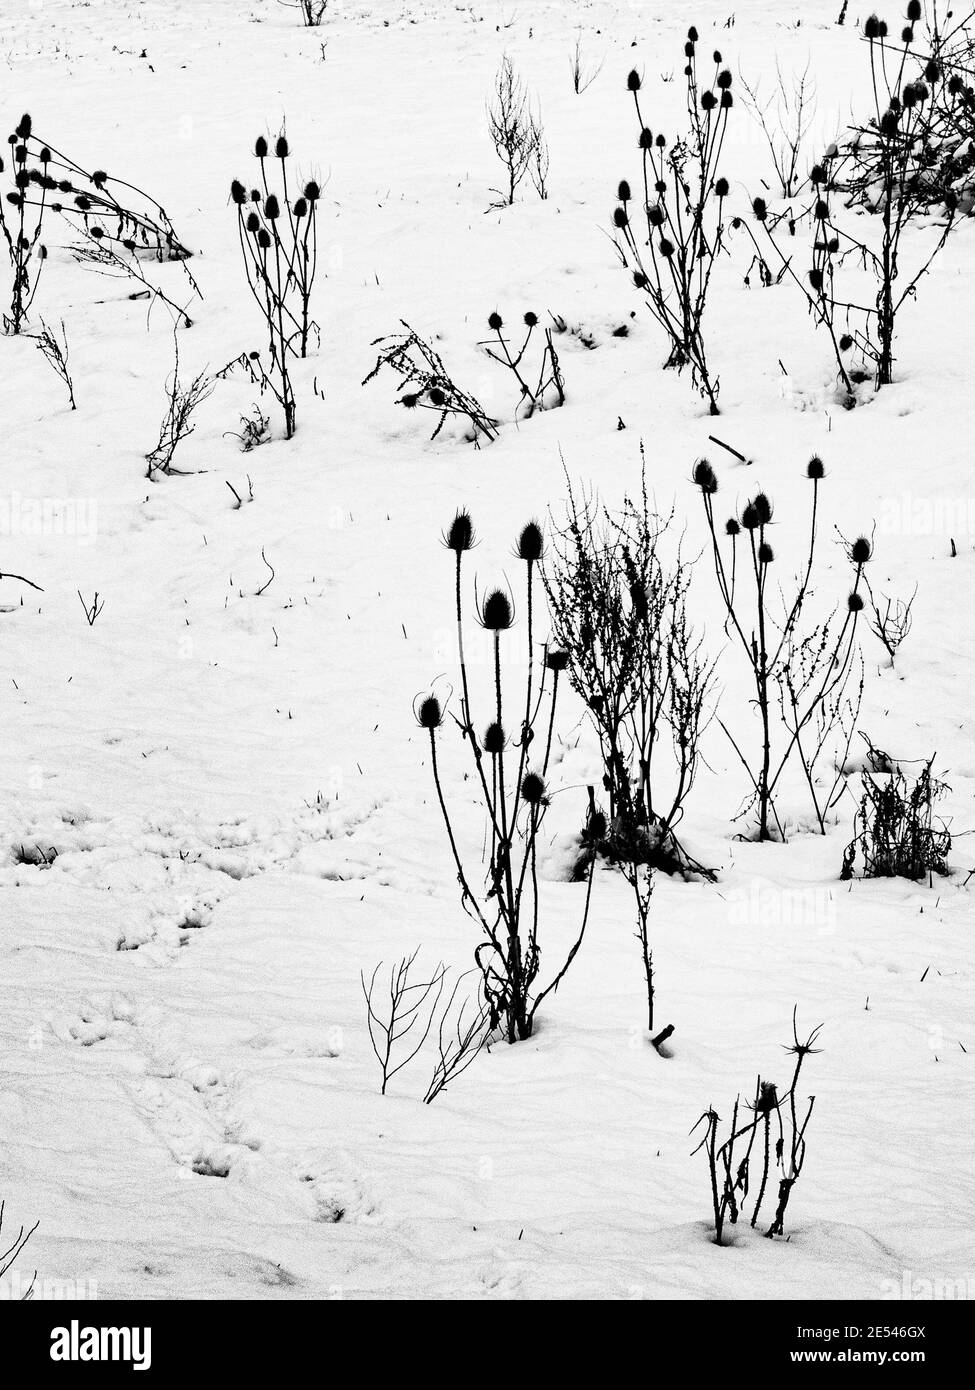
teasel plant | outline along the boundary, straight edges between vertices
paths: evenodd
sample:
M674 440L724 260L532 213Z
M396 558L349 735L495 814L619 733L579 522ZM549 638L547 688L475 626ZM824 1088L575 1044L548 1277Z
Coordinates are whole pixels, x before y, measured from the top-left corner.
M560 680L567 666L566 652L543 645L535 657L537 572L545 550L542 528L532 520L520 531L514 552L523 566L529 660L523 696L505 700L506 666L502 659L502 640L516 624L514 603L509 591L497 586L476 597L476 619L490 639L493 697L483 733L475 723L465 639L464 560L476 541L470 514L461 509L443 535L444 546L454 555L454 590L461 711L451 717L468 751L486 819L485 876L470 868L461 848L444 787L439 751L447 709L435 693L418 698L414 707L417 722L429 737L432 774L465 909L482 933L473 958L481 975L491 1031L498 1030L509 1044L531 1037L539 1007L558 988L581 947L588 923L597 855L590 853L579 929L571 947L556 970L541 984L541 899L539 868L540 837L552 796L549 782ZM588 789L588 811L580 839L591 848L605 833L605 819L596 807L593 788Z
M915 51L914 27L923 14L920 0L910 0L899 44L888 38L888 23L871 14L863 25L863 38L868 52L872 106L866 120L851 125L809 172L810 203L801 216L808 217L812 230L810 260L805 273L795 267L795 249L780 245L779 228L784 220L793 234L798 215L776 215L762 196L753 199L752 209L757 232L741 221L760 256L768 258L769 249L806 298L812 320L828 332L847 408L856 404L855 386L871 377L876 391L893 382L898 315L905 304L916 299L919 285L958 222L959 198L950 186L943 190L941 223L927 250L906 267L901 243L907 227L930 210L932 178L926 163L937 141L942 109L962 91L957 74L947 77L939 58ZM851 267L856 277L868 276L869 292L863 296L845 273ZM843 218L843 212L855 206L877 216L853 221Z
M9 332L20 332L35 293L46 250L40 238L46 213L57 215L80 234L81 242L70 249L80 263L108 274L122 273L142 283L152 303L162 300L190 327L190 317L147 277L140 264L144 260L179 262L195 297L203 298L199 287L187 264L192 252L177 235L172 222L159 202L138 185L101 169L89 171L62 150L35 134L31 116L26 113L8 139L13 167L14 190L4 200L11 213L0 206L0 221L15 270Z
M795 1059L789 1087L782 1093L775 1083L758 1076L753 1100L743 1107L740 1094L734 1101L728 1136L720 1140L721 1116L710 1106L690 1132L704 1131L694 1154L703 1150L708 1160L715 1244L725 1245L725 1224L735 1225L751 1203L750 1226L756 1228L771 1182L777 1182L775 1209L765 1237L784 1236L786 1212L792 1192L800 1176L806 1156L806 1134L816 1098L810 1095L803 1111L796 1095L805 1059L822 1051L815 1046L821 1031L821 1025L800 1041L796 1007L793 1012L793 1040L784 1050Z
M845 766L862 699L864 669L858 641L859 617L864 608L864 570L873 553L872 541L863 536L843 544L854 575L845 605L821 623L806 621L819 533L820 486L826 474L821 458L814 456L805 469L811 488L809 527L802 570L795 580L790 600L778 588L775 577L781 559L772 546L773 506L767 494L759 490L722 528L714 510L719 481L709 461L701 458L692 475L702 497L718 588L725 615L725 630L741 648L750 669L760 723L759 753L746 752L723 720L718 719L748 777L751 787L739 815L756 810L758 839L786 839L776 800L782 777L794 758L799 763L820 833L825 834L829 814L843 790ZM824 754L833 747L833 776L822 783L818 775ZM783 611L777 613L771 602L774 590L780 593Z
M240 180L231 181L231 198L237 210L240 245L248 286L262 313L268 332L269 363L262 373L284 415L286 439L292 438L296 425L296 403L290 375L290 360L307 357L311 338L318 335L318 326L311 316L311 297L318 261L317 212L322 190L314 179L307 181L296 197L289 183L288 162L291 147L283 134L274 141L273 156L267 138L260 136L253 149L259 165L260 186L248 190ZM277 166L280 194L272 186L271 167Z
M503 331L504 325L502 317L498 312L491 313L487 322L493 336L484 346L487 354L493 361L507 368L514 377L520 392L519 406L527 419L549 405L562 406L565 402L565 387L558 356L555 349L551 329L540 330L544 340L537 373L528 371L525 360L539 325L538 315L530 310L523 315L524 336L519 344L513 344Z
M627 83L640 127L641 179L635 195L629 180L620 181L613 221L617 253L671 344L665 367L690 370L693 384L707 402L711 415L718 415L719 382L708 362L704 325L707 299L714 268L723 250L725 238L725 203L729 193L729 180L719 173L730 111L734 105L731 73L718 50L713 53L713 71L708 81L698 70L698 31L692 25L684 47L687 131L673 143L661 132L654 133L644 120L640 97L643 81L636 69L630 72Z
M0 201L0 230L6 242L11 270L11 296L9 312L3 315L4 332L16 336L22 332L38 288L42 270L47 259L47 247L41 240L44 217L48 204L46 183L42 183L37 199L29 197L32 171L28 164L29 153L27 143L31 134L31 117L26 113L8 139L13 187ZM39 155L41 167L45 168L50 159L50 152L45 149ZM0 172L5 167L0 158Z

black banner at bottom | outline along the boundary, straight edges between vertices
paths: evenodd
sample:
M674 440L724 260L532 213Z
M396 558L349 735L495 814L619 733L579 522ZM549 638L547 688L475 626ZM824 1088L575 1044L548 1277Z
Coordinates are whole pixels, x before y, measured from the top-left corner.
M286 1367L291 1354L319 1363L329 1346L354 1356L373 1378L387 1366L401 1374L407 1349L450 1344L452 1360L469 1337L474 1360L488 1353L485 1333L498 1351L512 1333L534 1347L548 1379L566 1361L568 1373L577 1374L580 1349L591 1355L602 1346L607 1370L625 1349L652 1343L655 1365L665 1355L669 1379L682 1364L696 1373L707 1362L715 1375L739 1363L785 1379L795 1367L868 1366L907 1373L931 1367L943 1371L966 1364L972 1328L967 1302L730 1302L588 1303L583 1324L566 1325L564 1302L535 1303L520 1316L516 1303L507 1304L503 1323L485 1324L484 1303L452 1304L447 1325L443 1305L418 1301L376 1304L349 1300L323 1302L32 1302L8 1305L0 1323L5 1362L23 1376L38 1370L69 1381L79 1373L155 1376L160 1383L182 1383L188 1375L252 1375L267 1357ZM604 1342L603 1333L641 1341ZM524 1371L525 1353L515 1352Z

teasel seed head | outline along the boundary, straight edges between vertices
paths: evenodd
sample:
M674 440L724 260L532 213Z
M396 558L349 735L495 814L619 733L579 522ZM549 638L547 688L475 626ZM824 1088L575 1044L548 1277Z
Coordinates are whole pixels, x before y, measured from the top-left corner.
M634 92L639 91L642 85L642 80L639 73L634 69L629 72L627 80L627 87L629 91Z
M864 601L862 597L859 593L854 591L849 594L847 602L848 606L848 610L852 613L856 613L862 611L864 607Z
M546 788L543 778L535 772L528 772L523 779L521 787L521 794L524 801L529 805L535 807L546 803Z
M766 542L761 542L758 548L758 559L761 565L768 565L772 563L774 559L774 552L772 547Z
M510 629L513 623L513 610L510 598L504 590L496 588L488 592L481 605L480 622L483 627L495 633Z
M545 664L546 668L556 673L560 673L566 670L569 660L569 652L559 647L546 651L545 658Z
M240 181L235 179L231 185L231 197L233 202L238 205L242 205L246 200L247 195L245 187Z
M277 158L284 159L288 157L289 153L289 147L287 139L283 136L279 136L275 145L275 154Z
M537 563L542 557L544 550L544 539L542 530L538 522L532 520L524 526L520 533L517 541L516 550L517 557L529 564Z
M465 507L457 510L451 524L443 535L443 543L449 549L454 551L458 556L472 548L475 541L475 533L471 517Z
M255 142L254 152L256 157L262 159L266 157L268 153L268 143L265 137L259 136Z
M488 725L483 738L483 745L484 751L493 756L497 756L503 752L506 744L506 735L503 727L499 722L495 721Z
M432 732L443 724L443 712L440 701L436 696L431 694L423 698L416 712L416 716L419 726Z
M752 504L755 509L759 521L759 525L767 525L771 523L773 511L771 502L768 496L763 492L759 492L752 500Z
M503 320L500 314L496 311L490 314L488 318L488 326L494 331L499 331L503 325Z
M822 459L818 456L813 455L808 462L806 472L809 479L817 481L822 479L825 475L825 469Z
M718 482L713 468L707 458L702 458L695 465L692 475L693 482L707 495L712 495L718 491Z
M738 536L741 528L738 521L732 517L727 520L725 524L725 534L732 539Z
M447 398L443 390L438 387L433 387L427 392L430 402L436 407L441 407L446 406Z
M860 567L866 564L871 559L872 553L872 546L870 541L866 538L861 536L854 541L850 547L850 556L851 562Z

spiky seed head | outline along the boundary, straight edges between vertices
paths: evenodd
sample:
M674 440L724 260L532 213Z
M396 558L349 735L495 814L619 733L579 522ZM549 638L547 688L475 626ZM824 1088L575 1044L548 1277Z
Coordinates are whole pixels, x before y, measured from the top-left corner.
M824 478L825 470L822 459L818 456L812 456L807 465L807 477L812 480L818 481Z
M741 524L744 529L748 531L753 531L758 527L759 523L758 514L752 502L748 502L744 508L741 515Z
M653 204L648 206L647 213L650 225L654 227L660 227L663 223L665 219L665 213L663 207L659 204Z
M765 222L767 218L767 205L764 199L760 197L756 197L753 201L752 207L754 215L758 221Z
M735 518L729 518L725 524L725 532L728 537L735 538L740 532L740 526L738 522Z
M935 59L930 59L926 64L924 70L924 75L927 82L932 83L936 82L941 79L942 71L940 65Z
M492 330L496 331L500 330L503 325L503 321L501 315L495 311L490 314L488 318L488 325Z
M275 145L275 154L277 158L284 159L288 157L289 153L289 147L287 139L283 136L279 136Z
M824 281L823 272L818 268L814 268L809 271L808 277L810 284L817 292L822 290Z
M635 287L640 290L646 290L649 286L649 280L645 273L641 271L637 271L633 273L633 279Z
M692 43L696 43L698 41L699 35L695 26L691 25L688 30L687 35L688 40Z
M716 49L713 52L712 58L715 65L719 65L722 61L722 55L720 51Z
M443 722L443 712L439 699L433 695L429 695L421 701L417 715L417 719L420 726L428 730L432 731L440 727Z
M732 85L732 75L730 69L724 69L718 73L717 82L717 86L722 91L730 89Z
M721 94L721 100L720 104L722 109L730 109L733 104L733 97L730 90L724 90Z
M260 220L258 216L255 212L250 212L245 223L247 231L252 234L256 234L260 228Z
M692 476L693 481L706 495L713 495L718 489L718 482L713 468L707 458L701 458L695 465Z
M774 559L774 552L772 546L763 541L758 548L758 556L759 562L763 565L768 565L772 563Z
M856 592L851 592L847 598L848 608L851 613L856 613L860 611L864 608L864 601L860 594Z
M675 249L674 244L666 238L662 238L659 244L659 249L661 256L665 259L669 259L673 256Z
M271 239L270 235L265 228L261 228L257 234L257 241L260 248L264 250L270 249L271 245Z
M522 560L530 564L536 563L541 559L544 548L544 539L541 527L534 519L525 525L519 535L516 547L516 555Z
M614 209L613 216L614 226L619 229L625 228L629 222L629 218L625 207L618 206Z
M607 818L604 812L598 809L590 811L587 819L586 836L591 843L599 843L605 840L608 830Z
M666 137L661 133L656 136L654 141L655 145L658 149L662 149L666 147Z
M653 145L653 136L652 131L645 126L641 131L638 143L640 150L649 150Z
M270 221L275 221L280 215L280 207L278 199L276 195L272 193L267 196L264 205L264 213L266 218Z
M771 523L773 511L771 501L764 492L759 492L752 500L752 504L755 509L758 519L759 525L763 526Z
M446 403L446 396L443 390L438 387L433 387L428 392L428 397L432 405L436 407L443 407Z
M632 195L629 183L625 179L620 181L617 194L619 201L624 202L628 201Z
M903 28L901 32L901 36L902 42L906 45L910 45L914 39L914 31L912 26L908 25Z
M870 541L866 538L861 536L854 541L850 548L850 557L852 562L860 567L865 564L870 560L872 553L872 546Z
M839 349L844 352L849 350L852 346L854 341L851 335L847 334L842 334L839 340Z
M836 237L832 237L827 243L827 250L831 255L837 253L839 249L839 239Z
M541 776L534 772L529 772L524 777L521 787L521 796L529 806L537 806L544 803L546 795L545 783Z
M864 33L865 37L871 40L879 37L880 29L880 20L876 14L871 14L866 20L864 24Z
M547 651L545 655L545 664L548 670L558 673L563 671L567 668L569 660L569 653L564 649L556 648Z
M722 199L728 196L729 190L729 183L726 177L720 177L715 184L715 192L718 198Z
M701 106L704 111L708 112L714 109L717 105L717 99L713 92L707 90L701 94Z
M495 720L486 729L483 740L483 747L488 754L496 756L503 752L506 744L506 735L502 725Z
M509 595L502 590L497 588L488 592L482 603L480 620L483 627L494 632L498 632L510 629L513 622L513 612Z
M268 153L268 143L265 137L259 136L255 142L255 156L261 159L265 158Z
M416 393L407 393L400 397L399 403L407 409L412 409L417 406L420 396Z
M693 58L695 53L695 47L693 43L689 42L685 43L684 52L686 58Z
M16 128L16 134L20 139L25 141L30 138L32 131L32 119L29 113L24 113Z
M238 205L242 205L246 200L247 195L245 187L240 181L235 179L231 185L231 197L233 202Z
M907 18L912 23L916 23L921 17L922 8L919 0L910 0L907 9Z
M47 165L51 160L52 156L51 151L48 147L43 146L39 154L39 159L42 165ZM101 174L102 180L107 179L107 174ZM96 187L102 187L102 184L96 182ZM97 175L93 175L91 180L95 181Z
M629 91L634 92L639 91L642 85L642 80L640 74L634 69L629 72L627 80L627 87Z
M459 555L464 552L469 551L473 546L475 538L473 523L469 513L466 509L462 508L457 510L451 523L443 537L444 545Z
M825 183L827 179L827 174L823 164L815 164L810 171L810 180L813 185L821 185Z
M320 198L321 193L320 187L316 181L310 180L305 186L303 193L310 203L314 203Z
M307 202L304 197L300 197L295 201L293 210L295 218L300 220L307 214L308 208Z

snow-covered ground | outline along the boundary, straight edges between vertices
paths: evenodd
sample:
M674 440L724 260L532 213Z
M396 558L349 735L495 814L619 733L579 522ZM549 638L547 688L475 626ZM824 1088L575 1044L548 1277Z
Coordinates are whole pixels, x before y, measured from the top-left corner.
M971 727L975 497L970 420L975 225L962 224L904 312L896 384L849 413L837 406L829 353L793 287L744 288L750 252L740 238L714 287L710 353L721 374L721 420L709 419L686 379L661 370L665 347L606 236L618 178L638 173L627 71L638 65L656 125L673 128L686 23L752 80L811 64L819 91L811 159L865 92L857 13L837 29L838 0L749 0L684 9L636 0L340 3L316 32L272 0L129 3L4 5L0 36L6 126L28 109L43 139L152 191L190 246L203 300L179 342L184 372L218 367L263 338L242 274L230 178L253 179L253 138L286 128L300 170L321 180L320 350L297 371L298 433L244 456L231 432L256 395L240 378L219 382L176 460L184 475L146 480L173 355L170 319L72 261L59 226L32 316L66 324L78 411L27 338L1 341L0 566L42 585L0 584L4 684L0 845L0 1188L8 1225L41 1223L13 1276L107 1297L884 1297L923 1280L975 1281L975 1173L971 1145L975 928L969 872L975 769ZM868 634L862 728L895 756L937 756L957 837L945 880L839 882L854 800L825 838L798 830L784 846L739 840L740 766L715 724L683 830L697 857L720 868L715 885L658 879L652 914L660 1020L677 1028L664 1058L649 1046L630 892L616 873L598 870L586 943L530 1042L494 1046L430 1106L420 1102L433 1062L420 1059L380 1096L358 974L421 947L421 961L468 969L477 937L461 906L412 698L452 672L452 559L439 540L458 505L470 507L482 541L470 560L482 584L516 572L510 548L523 522L561 507L567 472L613 502L639 481L641 438L657 505L675 508L693 554L707 539L690 469L702 452L713 458L729 511L760 485L774 494L783 567L807 515L809 455L826 460L819 593L843 600L849 567L834 534L876 531L875 587L916 598L914 628L894 668ZM824 1026L803 1078L817 1100L786 1242L743 1231L730 1249L708 1241L708 1170L688 1131L711 1102L723 1115L760 1073L786 1079L793 1005L803 1027ZM396 406L392 378L360 385L400 318L433 339L456 377L504 421L498 441L479 451ZM538 95L551 151L550 196L488 211L499 175L483 108L503 52ZM507 384L477 346L492 310L514 319L530 309L563 316L566 407L515 423ZM580 706L563 706L550 833L576 830L598 765ZM693 611L719 664L723 710L741 722L746 674L721 631L712 576L699 566ZM769 173L766 147L743 109L734 110L725 165L742 212ZM443 732L444 782L475 860L483 828L458 737ZM583 885L548 880L542 945L570 943ZM598 77L576 96L569 67L576 35ZM707 441L714 431L753 461L746 469ZM157 271L173 297L184 291L180 266ZM90 627L77 594L105 599Z

